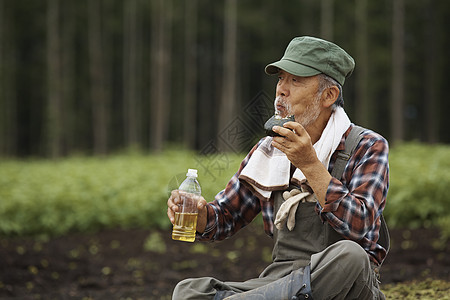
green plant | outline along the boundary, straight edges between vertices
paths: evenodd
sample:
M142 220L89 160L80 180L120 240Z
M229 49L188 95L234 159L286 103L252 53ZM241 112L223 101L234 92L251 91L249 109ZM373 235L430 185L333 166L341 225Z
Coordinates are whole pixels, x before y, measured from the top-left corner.
M158 154L145 155L140 153L116 155L103 158L91 157L73 157L56 161L44 160L4 160L0 162L0 236L21 236L25 235L44 236L53 236L75 231L81 232L103 228L120 227L169 228L171 224L166 217L166 204L171 189L178 187L170 184L176 177L185 176L187 169L203 165L211 161L212 157L198 157L193 152L168 150ZM238 155L228 155L235 165L228 164L220 173L210 169L199 169L199 177L203 190L203 196L210 201L219 190L218 186L224 186L236 169L241 159Z
M413 228L422 227L439 226L443 221L438 221L444 218L448 218L450 210L450 197L447 190L450 185L450 147L446 145L426 145L415 143L407 143L395 147L390 153L389 161L390 163L390 188L385 213L389 225L395 227L403 226Z
M145 251L150 251L162 254L166 252L167 248L165 243L163 239L160 234L161 233L156 232L152 232L146 239L143 246Z
M238 168L244 155L225 153L207 156L200 156L191 151L169 149L158 154L144 154L136 152L114 155L102 158L94 157L72 157L55 161L45 160L0 160L0 236L54 236L76 231L82 232L115 227L128 228L132 227L169 229L171 225L166 216L166 205L171 189L176 188L184 178L188 168L198 168L203 197L210 202L218 192L223 189L228 181ZM388 225L392 227L418 227L441 226L444 239L450 237L450 197L445 193L450 183L450 147L443 145L424 145L416 143L407 143L393 148L390 153L390 188L385 213Z
M394 284L382 285L381 288L387 299L444 299L450 299L449 295L450 289L450 282L439 280L435 280L428 278L422 281L418 281L406 282Z

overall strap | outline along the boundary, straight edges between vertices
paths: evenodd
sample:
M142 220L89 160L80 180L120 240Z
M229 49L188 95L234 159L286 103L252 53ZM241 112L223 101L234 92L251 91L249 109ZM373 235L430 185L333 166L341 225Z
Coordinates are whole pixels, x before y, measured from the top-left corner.
M337 178L335 179L341 180L343 173L348 162L352 154L362 138L361 133L366 129L355 125L351 130L345 142L345 149L339 152L338 152L336 160L333 168L331 173L332 177Z
M365 128L355 125L351 130L345 142L345 149L339 152L338 152L336 160L331 173L332 176L339 180L341 180L343 173L348 162L351 156L361 140L363 136L362 133L365 129ZM383 214L380 215L381 223L378 242L388 253L390 246L390 238L388 229L386 223L384 219Z

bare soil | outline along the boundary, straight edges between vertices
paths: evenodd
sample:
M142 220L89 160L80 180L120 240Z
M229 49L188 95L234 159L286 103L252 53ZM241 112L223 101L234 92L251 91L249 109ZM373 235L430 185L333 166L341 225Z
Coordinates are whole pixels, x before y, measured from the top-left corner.
M188 277L212 276L225 280L241 281L257 276L270 261L272 244L272 240L263 233L262 226L255 223L228 240L216 243L185 243L171 240L170 231L133 229L129 230L116 229L87 234L72 234L44 241L40 241L32 238L0 238L0 299L169 299L174 286L179 281ZM442 240L438 231L434 229L404 230L391 230L392 248L381 270L382 285L430 277L450 281L450 242Z

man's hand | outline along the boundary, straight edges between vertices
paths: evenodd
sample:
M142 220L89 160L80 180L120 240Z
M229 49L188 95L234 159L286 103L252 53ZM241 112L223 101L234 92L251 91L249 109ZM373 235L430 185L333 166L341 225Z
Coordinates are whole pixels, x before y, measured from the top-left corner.
M309 186L312 188L320 204L323 206L325 205L325 199L329 183L332 177L331 175L319 159L312 144L311 137L301 124L294 122L286 122L283 127L275 126L272 130L283 137L274 137L273 140L272 145L284 153L293 165L302 171L308 181Z
M175 220L175 212L179 212L182 201L178 190L173 190L167 202L168 207L167 214L172 224L174 224ZM197 225L196 232L203 233L205 229L207 220L207 214L206 201L201 195L197 204L198 212Z
M273 131L281 135L283 137L274 137L273 140L272 145L284 153L295 167L302 170L313 164L317 163L318 159L312 144L310 136L301 124L294 122L286 122L283 127L277 126L273 126Z

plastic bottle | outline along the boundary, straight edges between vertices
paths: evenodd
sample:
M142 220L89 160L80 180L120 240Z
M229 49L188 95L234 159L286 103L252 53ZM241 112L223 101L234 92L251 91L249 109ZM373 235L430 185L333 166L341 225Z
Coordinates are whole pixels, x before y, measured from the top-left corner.
M172 239L177 240L191 242L195 240L198 211L197 207L197 203L201 194L201 188L197 178L197 169L188 169L187 177L181 184L179 188L179 195L181 199L179 206L179 211L175 213L175 220L172 233Z

